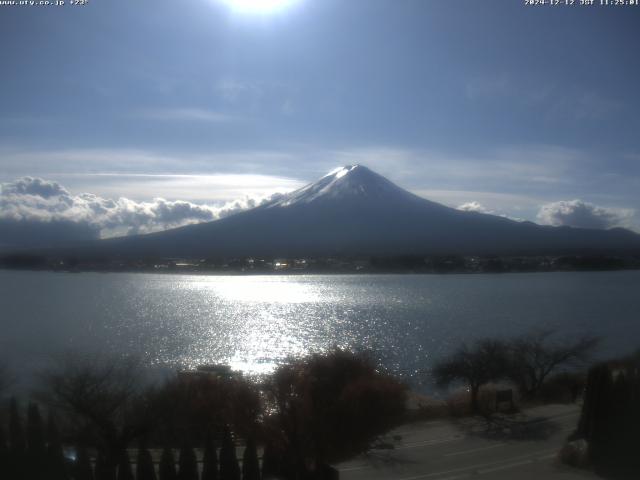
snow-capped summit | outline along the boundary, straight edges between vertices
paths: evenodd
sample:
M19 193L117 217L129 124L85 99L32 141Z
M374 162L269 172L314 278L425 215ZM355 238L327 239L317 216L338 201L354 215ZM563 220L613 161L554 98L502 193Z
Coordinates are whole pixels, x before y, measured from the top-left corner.
M339 167L336 168L332 170L322 178L331 177L340 178L356 168L360 167L360 165L356 164L354 165L350 165Z
M278 207L286 207L294 205L305 204L321 201L344 201L362 200L375 201L397 199L408 199L415 196L397 186L382 176L361 165L356 164L336 168L315 182L290 193L281 196L266 205L267 208Z
M344 255L474 255L478 254L513 255L563 254L581 252L597 252L640 251L640 236L625 230L596 230L548 227L480 213L460 211L422 198L402 189L383 177L361 165L349 165L334 170L314 183L257 207L216 221L183 227L153 234L103 240L89 245L82 251L74 247L73 255L132 257L196 258L257 256L264 257L298 257Z

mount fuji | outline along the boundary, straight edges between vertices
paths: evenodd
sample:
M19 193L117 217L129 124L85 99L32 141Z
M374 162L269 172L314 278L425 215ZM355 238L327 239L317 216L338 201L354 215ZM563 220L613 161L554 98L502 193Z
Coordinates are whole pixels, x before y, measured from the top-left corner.
M481 213L460 211L419 197L399 187L380 175L361 165L351 165L336 169L312 184L273 199L257 207L223 219L151 234L100 240L75 249L73 253L125 257L167 257L190 258L263 256L282 257L347 255L523 255L640 252L640 235L624 229L598 230L544 226Z

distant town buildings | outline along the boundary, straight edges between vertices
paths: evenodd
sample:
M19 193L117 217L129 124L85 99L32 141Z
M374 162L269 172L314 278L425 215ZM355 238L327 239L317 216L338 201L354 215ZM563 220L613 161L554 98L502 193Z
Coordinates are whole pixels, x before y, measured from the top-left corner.
M32 269L62 271L142 271L166 273L258 274L345 273L491 273L557 271L640 269L640 257L636 256L469 256L425 256L415 255L393 256L374 256L294 257L262 258L256 257L234 258L210 258L192 259L184 258L106 259L82 260L71 257L50 259L33 255L18 254L0 257L0 268Z

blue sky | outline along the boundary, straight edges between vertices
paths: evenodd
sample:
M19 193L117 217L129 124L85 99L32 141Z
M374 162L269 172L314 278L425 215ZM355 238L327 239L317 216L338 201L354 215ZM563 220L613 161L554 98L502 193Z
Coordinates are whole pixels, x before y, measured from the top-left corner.
M581 208L613 220L603 226L622 225L640 230L640 55L640 7L526 7L523 1L331 0L292 0L282 8L258 13L234 8L230 0L151 1L91 0L85 7L0 7L2 86L0 90L0 183L28 175L58 182L74 194L88 192L110 199L125 197L141 203L156 197L213 205L243 197L257 198L298 187L342 164L362 163L418 194L446 204L552 223L542 208ZM571 223L573 217L559 215L557 223Z

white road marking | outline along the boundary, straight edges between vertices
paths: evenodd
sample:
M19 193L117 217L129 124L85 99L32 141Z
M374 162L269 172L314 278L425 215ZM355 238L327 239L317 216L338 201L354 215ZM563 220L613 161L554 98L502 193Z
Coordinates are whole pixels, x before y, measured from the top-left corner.
M365 465L360 465L344 468L339 468L340 472L344 472L355 471L364 469L369 468L371 468L371 465L367 464L363 464Z
M464 439L463 435L455 435L455 436L423 441L421 442L415 442L395 447L396 450L406 449L417 448L425 446L437 445L438 444L447 443Z
M457 480L471 477L471 473L465 473L465 474L446 477L438 479L439 480Z
M507 444L505 443L499 443L488 446L482 447L467 450L461 451L446 454L442 455L445 457L449 457L463 455L480 451L496 448Z
M507 462L512 467L516 465L512 462L522 460L529 460L524 462L524 464L533 462L530 457L534 457L544 455L548 455L556 450L544 450L505 459L499 461L489 462L462 467L445 471L436 472L408 477L404 477L398 480L416 480L429 478L443 475L452 474L470 471L477 471L483 468L499 467Z
M430 431L434 428L432 427L445 426L449 427L452 423L448 420L434 420L430 421L426 421L423 423L418 423L414 424L414 428L410 429L402 430L397 431L397 434L401 435L412 434L416 432L425 431Z
M515 467L530 464L534 461L530 459L528 460L524 460L522 461L509 463L502 465L490 468L483 469L477 470L477 474L482 474L494 472L509 469Z
M537 459L538 461L542 461L550 459L557 458L558 456L558 452L547 455L538 457Z

